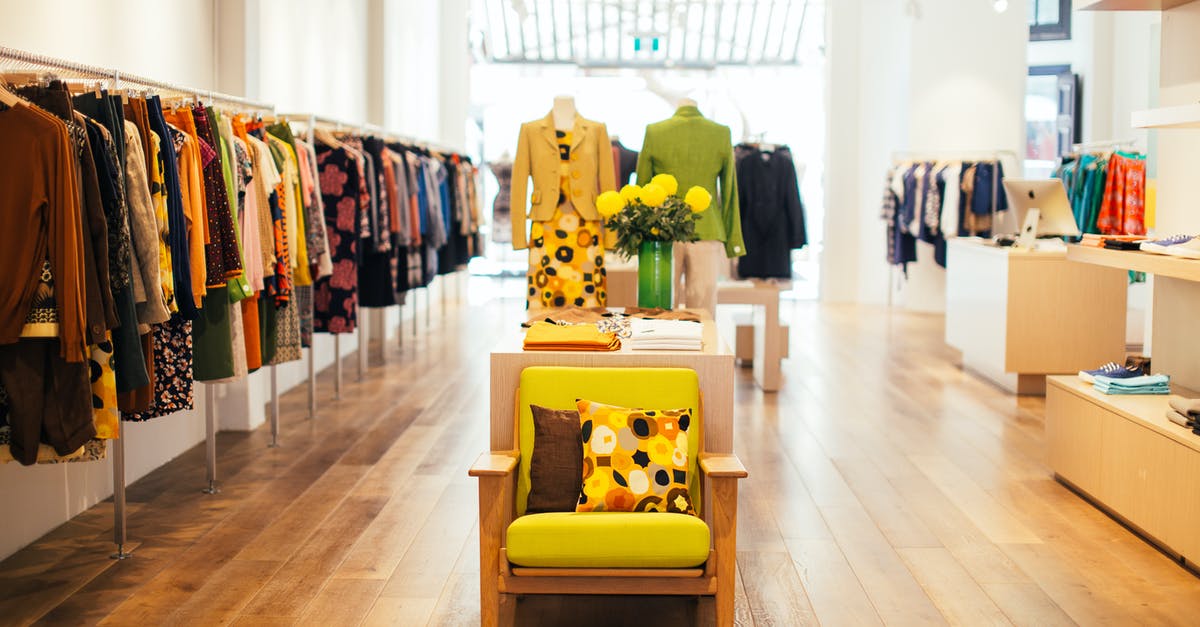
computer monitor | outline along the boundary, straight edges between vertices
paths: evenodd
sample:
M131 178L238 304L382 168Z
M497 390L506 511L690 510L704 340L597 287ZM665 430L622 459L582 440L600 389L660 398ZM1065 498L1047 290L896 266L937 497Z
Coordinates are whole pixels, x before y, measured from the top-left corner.
M1037 236L1081 236L1063 182L1059 179L1019 179L1005 178L1003 184L1010 208L1014 209L1017 225L1024 225L1029 209L1038 209L1040 213L1037 230Z

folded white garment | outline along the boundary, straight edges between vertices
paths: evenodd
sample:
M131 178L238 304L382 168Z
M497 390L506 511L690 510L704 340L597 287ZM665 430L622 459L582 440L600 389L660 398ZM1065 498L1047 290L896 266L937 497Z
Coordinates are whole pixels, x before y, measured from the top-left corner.
M654 341L646 340L641 341L626 341L623 345L632 350L674 350L697 351L702 350L702 343L673 340Z
M703 325L696 322L678 320L634 319L630 321L631 339L667 339L690 340L698 342L702 339Z

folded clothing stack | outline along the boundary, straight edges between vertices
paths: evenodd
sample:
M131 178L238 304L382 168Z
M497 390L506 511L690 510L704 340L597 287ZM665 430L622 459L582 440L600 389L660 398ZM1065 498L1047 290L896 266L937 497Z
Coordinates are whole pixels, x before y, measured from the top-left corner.
M526 334L523 346L524 350L565 351L611 351L620 350L621 342L614 333L605 333L598 330L594 324L559 325L547 322L535 322L530 327Z
M702 331L703 327L702 323L680 320L636 319L630 320L630 335L626 342L627 348L639 350L677 350L698 351L702 349Z
M1167 411L1167 418L1173 422L1187 428L1192 429L1193 434L1200 435L1200 399L1189 399L1176 396L1172 396L1168 403L1170 407Z
M1085 246L1131 250L1138 250L1141 241L1148 239L1145 235L1119 235L1097 234L1083 234L1080 244Z
M1093 385L1096 390L1111 395L1141 394L1150 395L1164 395L1169 394L1169 376L1159 374L1155 375L1146 375L1124 378L1117 378L1100 375L1093 375Z

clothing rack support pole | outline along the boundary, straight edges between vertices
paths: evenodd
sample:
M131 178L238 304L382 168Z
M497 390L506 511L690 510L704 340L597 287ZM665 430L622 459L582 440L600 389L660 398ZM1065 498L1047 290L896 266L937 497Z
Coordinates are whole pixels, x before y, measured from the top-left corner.
M271 365L271 409L270 422L271 440L267 447L276 449L279 445L278 441L279 425L279 415L280 411L277 374L277 365Z
M431 293L433 282L432 280L429 286L425 287L427 299L425 315L425 324L427 331L431 324L431 312L433 304Z
M215 384L205 383L206 447L206 473L208 486L201 490L206 494L215 494L220 492L216 479L216 434L215 397Z
M316 419L317 409L316 380L315 359L315 337L308 348L308 390L309 412L309 420Z
M367 357L367 352L369 344L367 337L367 326L361 323L361 319L357 331L357 341L358 345L357 362L357 381L362 381L365 376Z
M419 305L418 298L420 289L411 290L413 301L412 334L414 339L417 337L418 333L417 325L419 316Z
M340 340L341 334L339 333L334 335L335 362L334 366L335 382L335 389L334 400L340 400L342 396L342 363L340 346L341 342Z
M132 557L131 553L125 551L124 546L126 542L126 500L125 465L124 428L121 428L117 438L111 441L113 457L112 463L113 475L114 531L114 542L116 546L116 552L109 556L112 560L122 560Z
M894 292L896 288L896 277L895 265L890 265L889 268L887 294L887 305L889 309L893 307Z
M441 313L444 319L446 313L447 305L447 293L449 278L445 275L440 283L441 301Z
M398 347L402 350L404 344L403 340L404 330L403 320L404 310L404 303L401 302L398 309L399 313L397 332ZM407 300L407 295L404 299Z

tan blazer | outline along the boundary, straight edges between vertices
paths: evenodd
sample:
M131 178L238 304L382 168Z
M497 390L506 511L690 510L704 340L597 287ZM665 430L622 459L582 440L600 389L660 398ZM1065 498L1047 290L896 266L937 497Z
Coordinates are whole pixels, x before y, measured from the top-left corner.
M552 218L559 199L561 159L552 114L544 118L522 124L513 169L511 199L513 247L517 250L527 248L526 219L544 221ZM572 204L584 220L601 220L595 206L595 199L601 192L615 189L614 161L610 141L605 124L576 116L573 129L570 165ZM528 179L532 176L533 182L532 195L529 194Z

